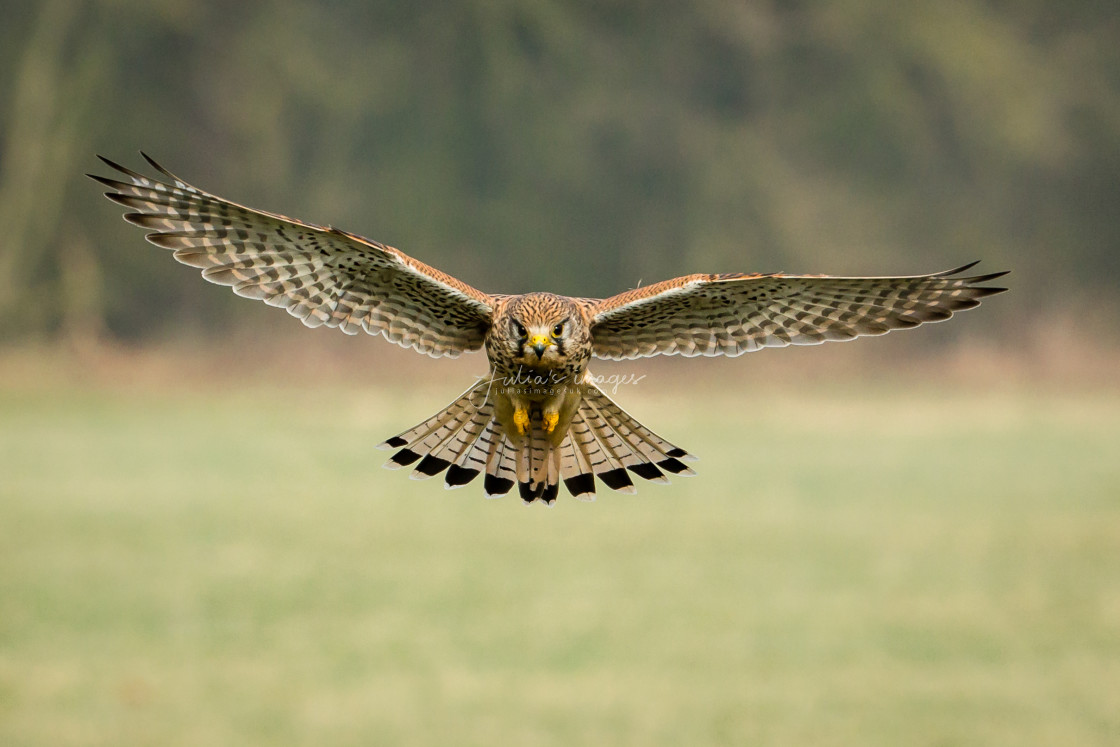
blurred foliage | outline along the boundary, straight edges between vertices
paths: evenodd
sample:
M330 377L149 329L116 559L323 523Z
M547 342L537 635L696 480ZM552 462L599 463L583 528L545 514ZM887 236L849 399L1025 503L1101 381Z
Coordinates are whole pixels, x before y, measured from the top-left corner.
M478 0L460 3L320 0L254 0L238 3L161 0L7 0L0 35L0 288L5 338L75 334L141 339L183 330L209 335L233 325L295 323L274 311L254 310L144 244L81 173L100 169L93 152L136 166L139 147L200 187L240 202L349 229L392 244L489 291L546 290L600 296L685 272L745 270L877 274L935 271L979 257L990 270L1012 268L1014 292L983 316L982 328L1008 334L1053 312L1092 303L1097 317L1115 314L1120 257L1120 15L1112 4L1083 0L1064 2L716 2Z

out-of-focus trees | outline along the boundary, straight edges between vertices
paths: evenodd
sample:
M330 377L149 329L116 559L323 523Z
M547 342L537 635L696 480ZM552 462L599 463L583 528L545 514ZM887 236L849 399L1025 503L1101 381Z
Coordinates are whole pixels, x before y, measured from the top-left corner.
M395 245L490 291L543 289L600 296L667 276L694 271L768 270L887 274L930 271L982 256L990 269L1014 268L1014 292L980 323L1003 329L1078 302L1115 314L1120 252L1120 13L1100 2L892 2L847 0L822 3L475 0L460 3L281 0L182 3L169 0L16 0L0 30L0 302L4 339L64 333L146 338L180 327L205 333L233 324L283 323L283 315L240 303L142 242L81 173L99 168L93 151L135 165L141 147L186 179L239 202L343 227Z

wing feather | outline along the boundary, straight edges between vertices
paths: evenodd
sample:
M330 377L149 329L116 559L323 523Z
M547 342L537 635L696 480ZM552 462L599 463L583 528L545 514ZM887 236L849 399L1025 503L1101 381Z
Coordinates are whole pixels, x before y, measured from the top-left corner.
M455 355L481 347L490 324L494 298L393 248L337 229L305 223L276 214L244 207L191 186L144 155L149 164L168 181L150 178L102 157L103 162L125 176L127 180L88 175L110 189L107 198L130 209L124 219L151 232L145 237L154 244L173 251L177 261L201 269L205 280L230 287L237 294L283 308L308 326L340 327L348 335L362 330L435 357Z
M661 282L590 303L593 350L595 357L619 360L663 354L735 356L766 347L819 344L828 341L847 340L945 320L955 312L977 306L984 297L1007 290L983 284L1007 274L1002 272L962 277L976 262L952 270L927 275L887 277L836 277L820 275L754 274L692 275Z

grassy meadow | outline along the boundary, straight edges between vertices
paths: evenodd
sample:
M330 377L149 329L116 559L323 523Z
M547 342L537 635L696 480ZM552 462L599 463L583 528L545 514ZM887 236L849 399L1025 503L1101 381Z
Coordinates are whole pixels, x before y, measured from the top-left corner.
M859 387L694 392L680 399L655 384L619 392L620 403L652 427L701 456L698 477L580 504L564 493L553 508L482 496L480 483L455 492L382 469L375 443L432 413L463 388L457 383L411 392L345 385L327 390L216 380L185 390L20 383L0 390L0 743L5 745L514 744L1108 745L1120 738L1120 394L1039 388Z

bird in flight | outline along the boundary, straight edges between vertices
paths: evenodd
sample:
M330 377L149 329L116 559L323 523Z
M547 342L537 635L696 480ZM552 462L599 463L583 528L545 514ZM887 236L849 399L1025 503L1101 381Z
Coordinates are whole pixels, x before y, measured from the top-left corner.
M189 185L141 153L161 177L150 178L99 156L120 178L87 175L109 188L105 196L129 209L123 219L148 230L147 241L171 251L177 261L200 269L206 281L231 286L236 294L283 308L310 327L337 327L350 336L364 331L436 358L485 349L490 372L438 413L379 445L396 451L385 466L399 468L413 465L414 479L444 474L446 488L463 487L481 474L486 495L505 495L516 485L523 500L555 501L561 481L576 498L594 499L597 480L617 492L636 492L631 474L653 482L669 482L666 474L691 475L692 454L658 436L618 406L596 384L587 367L592 357L619 360L659 355L734 356L764 348L847 340L945 320L955 312L977 306L982 298L1007 289L985 285L1006 272L963 276L975 263L929 275L886 277L841 277L774 273L693 274L633 289L605 299L576 298L541 292L516 295L488 294L384 244L331 227L314 225L234 203Z

